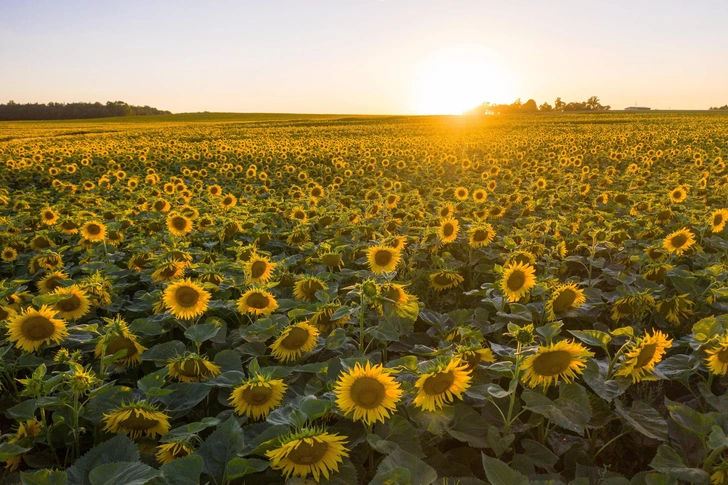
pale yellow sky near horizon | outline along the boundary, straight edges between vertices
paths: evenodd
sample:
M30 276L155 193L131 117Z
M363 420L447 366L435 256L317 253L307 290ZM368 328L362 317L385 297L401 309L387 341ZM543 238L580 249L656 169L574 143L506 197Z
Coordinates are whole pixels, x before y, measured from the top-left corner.
M401 0L201 2L181 1L73 2L7 1L0 3L0 60L3 65L0 102L96 101L119 100L179 112L204 111L396 114L459 113L485 101L509 103L518 98L552 102L559 95L566 101L583 101L594 94L617 110L635 104L667 109L702 109L728 103L728 40L723 23L728 16L727 2L629 1L614 2L455 0L446 2Z

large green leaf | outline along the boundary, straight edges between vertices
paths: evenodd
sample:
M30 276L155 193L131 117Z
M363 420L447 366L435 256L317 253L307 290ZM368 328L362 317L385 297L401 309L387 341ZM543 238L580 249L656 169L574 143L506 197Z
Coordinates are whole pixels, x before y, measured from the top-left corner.
M99 466L90 471L89 478L91 485L143 485L149 481L160 476L162 472L143 463L137 462L116 462Z
M653 408L641 401L635 401L629 409L624 408L623 404L619 401L615 401L615 411L626 423L639 432L648 437L662 441L667 441L668 435L668 425L666 420Z
M168 485L196 485L200 483L200 477L202 473L204 462L203 457L196 455L191 455L176 459L165 465L161 469L164 480Z
M519 472L511 468L505 463L498 459L482 454L482 461L486 476L491 485L529 485L529 481L527 477Z
M708 473L701 469L688 467L683 461L679 453L667 445L661 445L658 449L656 455L650 464L651 467L660 472L684 481L691 484L702 485L710 485L710 477Z
M665 405L669 412L672 419L681 426L687 430L699 436L706 436L711 433L712 427L716 425L715 419L708 415L699 412L682 404L675 402L665 398Z
M415 456L403 450L399 449L384 458L378 467L377 474L380 475L403 467L410 471L410 483L424 485L428 485L437 480L437 473L433 468Z
M32 472L21 472L21 481L23 485L66 485L68 481L67 473L64 471L54 471L45 469Z
M137 462L139 459L139 452L135 443L130 440L125 434L119 434L111 439L93 448L84 455L71 466L67 471L69 485L91 485L89 478L91 471L102 465L118 462Z
M575 383L570 384L562 384L559 389L559 398L553 401L544 395L530 390L523 391L522 398L526 405L526 409L544 416L559 426L582 435L591 417L591 409L586 389Z
M244 444L243 431L235 418L231 416L228 420L221 424L206 440L195 453L204 459L204 464L203 471L215 479L219 483L223 483L227 478L227 469L228 463L242 451Z

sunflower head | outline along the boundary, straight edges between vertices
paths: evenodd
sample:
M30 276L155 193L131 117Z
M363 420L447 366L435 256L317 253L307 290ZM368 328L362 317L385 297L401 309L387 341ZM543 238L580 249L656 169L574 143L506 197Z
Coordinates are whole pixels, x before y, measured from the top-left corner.
M343 373L339 378L335 388L335 393L337 397L337 404L344 413L350 414L354 421L362 420L368 425L379 421L384 422L389 415L396 410L396 405L403 393L399 385L383 365L379 364L372 366L369 361L364 367L357 362L353 368Z
M692 246L696 241L692 232L686 227L683 228L668 235L663 241L663 247L667 252L681 255Z
M318 329L307 322L299 322L288 326L271 345L272 355L279 360L285 362L296 359L305 353L312 351L316 346L319 333Z
M76 320L82 317L88 313L90 309L90 301L85 291L81 289L77 284L69 287L59 287L52 293L62 298L55 303L54 308L60 317L69 320Z
M715 233L721 232L725 227L728 220L728 209L718 209L713 212L710 218L710 224L712 232Z
M104 430L114 433L124 433L132 439L136 439L143 436L148 436L154 438L157 436L165 436L170 429L169 416L159 410L154 406L142 400L123 404L113 410L108 414L104 414L103 420L105 424Z
M171 284L165 289L163 298L166 306L172 315L179 319L188 320L200 316L207 310L209 302L211 298L211 294L196 283L189 279L184 279Z
M711 373L718 376L725 376L728 372L728 334L725 334L716 341L706 352L707 355L706 360L706 366Z
M507 264L502 275L501 288L505 297L512 302L517 301L529 293L530 289L534 287L536 282L535 273L535 268L529 264L519 263L513 263Z
M311 474L315 481L319 482L321 476L328 479L332 472L338 472L338 465L343 462L343 457L347 457L349 451L344 445L348 437L331 434L322 429L314 428L305 428L279 439L277 447L265 453L273 469L281 470L287 480L290 476L306 478Z
M624 353L620 368L615 375L629 377L635 382L653 378L652 373L657 363L660 362L666 353L667 349L671 347L672 341L666 334L659 330L654 330L652 336L648 333L631 344L628 349Z
M52 308L44 305L38 310L29 308L22 312L12 316L7 325L8 334L7 339L21 349L27 352L33 352L38 350L43 344L52 342L57 344L64 340L68 335L67 325L65 321L57 317L57 312Z
M246 268L248 275L248 283L266 283L271 277L272 273L276 266L276 264L271 262L267 257L261 256L254 254L250 258L246 264Z
M540 346L535 354L528 357L524 360L522 368L524 372L523 379L530 387L542 386L545 388L558 384L560 379L568 383L574 380L583 370L586 366L586 358L595 355L590 352L582 344L563 340L547 346Z
M438 291L443 291L457 286L464 281L463 277L453 270L441 270L437 272L429 275L430 287Z
M83 238L87 241L92 242L97 242L102 241L106 238L107 230L106 226L102 223L98 221L88 221L82 225L81 230L81 234Z
M441 221L438 232L440 241L443 243L449 243L455 241L457 237L459 229L459 223L456 218L449 217Z
M287 385L280 379L273 379L267 376L257 374L233 390L229 399L230 404L234 407L237 414L251 417L256 420L267 417L270 412L282 403L284 394L287 389Z
M124 366L133 366L141 363L141 359L140 355L147 349L137 342L138 337L129 330L127 322L122 317L118 315L112 319L105 319L107 324L95 348L95 357L100 358L107 356L114 355L125 349L126 353L114 360L115 362Z
M546 304L545 312L549 321L555 320L557 314L565 312L569 310L579 308L582 304L586 302L586 298L582 289L578 288L575 283L561 284L555 289L551 297Z
M190 443L184 440L176 440L166 443L160 444L157 448L157 452L155 456L157 460L161 465L165 465L175 460L192 454L194 450Z
M169 376L176 379L181 382L199 382L216 378L222 371L221 367L208 360L207 356L195 354L186 354L188 355L176 356L170 361L167 366Z
M264 289L256 288L251 288L241 296L237 303L238 310L242 313L249 313L255 315L268 315L274 312L278 307L278 303L272 294Z
M329 288L324 281L314 276L306 275L297 280L294 286L293 294L296 298L302 301L315 301L317 291L324 291Z
M465 391L470 387L471 377L467 363L462 362L459 358L455 357L445 361L440 361L430 364L431 368L426 372L420 375L415 384L417 393L413 401L415 405L426 411L435 412L446 404L452 402L454 398L460 399Z

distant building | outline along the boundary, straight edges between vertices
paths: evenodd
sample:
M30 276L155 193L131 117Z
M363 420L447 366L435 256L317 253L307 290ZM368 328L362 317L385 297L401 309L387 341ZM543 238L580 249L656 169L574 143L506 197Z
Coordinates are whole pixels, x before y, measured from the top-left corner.
M637 110L644 111L651 110L651 108L649 107L635 106L631 106L633 107L626 107L625 110Z

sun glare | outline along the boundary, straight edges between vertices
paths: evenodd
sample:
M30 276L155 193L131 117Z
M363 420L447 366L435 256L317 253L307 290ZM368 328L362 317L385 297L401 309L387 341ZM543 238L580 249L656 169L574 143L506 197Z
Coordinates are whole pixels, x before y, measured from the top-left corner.
M509 74L482 50L472 46L454 46L436 51L418 65L413 82L412 100L413 110L420 114L460 114L486 101L501 103L511 102L517 97L515 84Z

